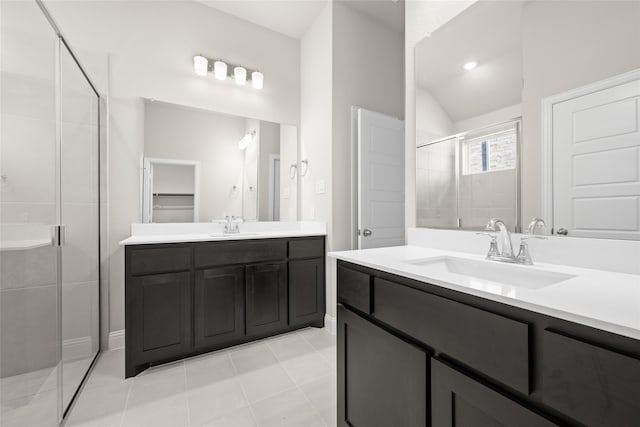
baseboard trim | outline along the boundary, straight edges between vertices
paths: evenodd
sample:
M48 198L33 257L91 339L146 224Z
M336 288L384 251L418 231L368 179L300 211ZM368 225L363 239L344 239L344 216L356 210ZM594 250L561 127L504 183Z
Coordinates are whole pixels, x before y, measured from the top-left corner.
M336 317L325 314L325 328L330 334L335 335L336 335L337 331L337 321Z
M64 340L62 345L63 349L63 361L70 361L90 357L93 352L92 347L92 340L91 336L84 336L86 337L81 337Z
M118 330L116 331L111 331L109 334L108 345L108 349L111 350L117 349L124 348L125 344L125 330Z

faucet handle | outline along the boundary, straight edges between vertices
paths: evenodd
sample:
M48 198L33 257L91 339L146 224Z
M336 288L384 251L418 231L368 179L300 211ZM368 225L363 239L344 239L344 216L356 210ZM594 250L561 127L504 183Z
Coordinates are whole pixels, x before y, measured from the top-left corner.
M477 232L476 231L476 235L482 235L487 236L491 238L490 245L486 258L488 259L499 255L500 254L498 250L497 239L497 235L491 233Z

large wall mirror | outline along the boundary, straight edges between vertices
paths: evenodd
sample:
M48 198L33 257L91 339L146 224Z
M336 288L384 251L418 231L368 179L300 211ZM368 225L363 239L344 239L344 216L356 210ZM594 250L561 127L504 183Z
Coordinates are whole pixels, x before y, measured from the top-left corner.
M227 217L234 217L246 221L295 221L297 217L297 159L298 155L297 130L294 126L235 116L145 99L145 132L143 180L143 222L202 222L219 221Z
M514 0L510 1L477 1L415 46L416 93L416 133L417 225L421 227L481 230L492 216L504 219L511 231L522 231L533 217L543 217L550 233L572 236L640 240L640 1L576 1Z

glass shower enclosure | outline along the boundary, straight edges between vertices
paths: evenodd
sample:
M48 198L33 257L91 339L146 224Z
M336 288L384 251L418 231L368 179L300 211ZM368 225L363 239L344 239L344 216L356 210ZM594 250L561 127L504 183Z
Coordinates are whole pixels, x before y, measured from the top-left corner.
M99 96L42 5L36 1L0 2L1 35L0 40L0 132L0 395L1 403L0 422L1 426L58 426L71 406L100 351L100 181L100 110Z
M417 147L416 152L416 182L417 226L431 228L469 230L483 230L490 219L495 217L501 218L512 232L521 232L520 204L520 118L515 120L466 132L437 140Z

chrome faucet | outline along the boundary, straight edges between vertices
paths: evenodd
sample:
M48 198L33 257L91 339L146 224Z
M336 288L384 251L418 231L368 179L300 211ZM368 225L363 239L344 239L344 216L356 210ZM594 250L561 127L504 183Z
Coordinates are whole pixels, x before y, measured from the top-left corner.
M530 265L534 265L528 247L527 240L532 239L547 239L547 237L535 234L540 230L544 231L546 227L544 220L534 217L531 221L527 228L526 235L521 237L520 246L518 254L516 257L517 262L521 264Z
M513 251L510 232L508 230L504 222L500 219L496 218L492 218L486 225L486 230L496 232L498 232L499 238L501 245L497 254L493 255L488 254L487 257L489 259L506 262L516 262Z
M491 236L491 242L489 250L485 259L496 261L529 265L533 264L529 250L527 240L532 239L546 239L546 236L535 235L537 231L545 229L545 224L543 220L539 218L533 218L527 229L526 235L521 237L518 255L514 255L510 234L506 226L502 220L497 218L492 218L488 223L486 227L488 231L498 232L501 242L501 248L498 248L497 235L489 233L476 233L478 234Z
M526 234L529 235L543 234L546 228L546 225L543 219L535 217L534 217L529 224L527 228ZM540 233L537 232L540 231Z
M240 232L239 228L238 223L235 216L225 216L225 220L226 222L224 228L224 233L227 234L239 233Z

